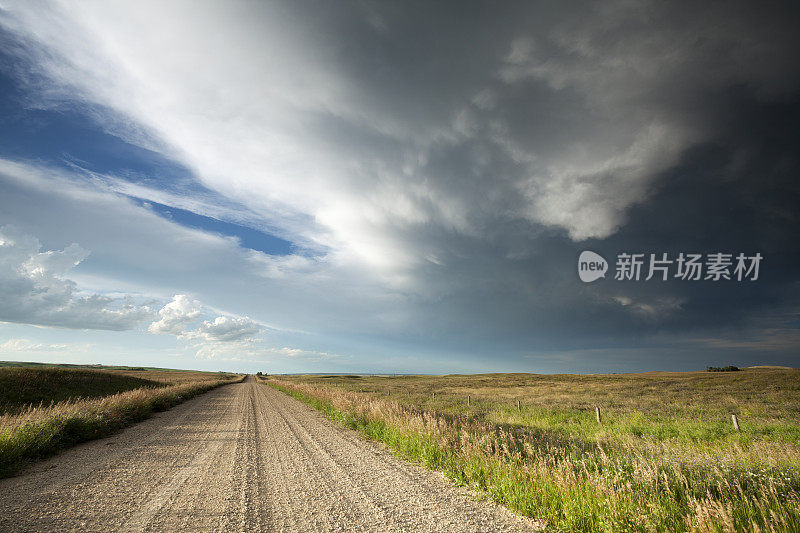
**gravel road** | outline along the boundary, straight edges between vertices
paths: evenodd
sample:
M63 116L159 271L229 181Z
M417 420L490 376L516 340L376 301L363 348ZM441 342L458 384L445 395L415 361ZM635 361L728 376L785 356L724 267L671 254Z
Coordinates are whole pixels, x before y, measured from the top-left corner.
M19 476L0 481L0 531L341 531L418 532L539 531L537 524L491 503L478 501L467 491L451 485L443 476L402 461L351 431L342 429L299 402L250 378L246 382L220 387L113 436L82 445L36 465Z

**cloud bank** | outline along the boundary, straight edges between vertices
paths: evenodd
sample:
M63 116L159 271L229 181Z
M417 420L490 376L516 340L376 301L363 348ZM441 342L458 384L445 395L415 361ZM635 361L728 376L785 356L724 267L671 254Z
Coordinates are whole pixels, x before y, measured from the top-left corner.
M70 270L80 264L90 253L74 243L61 250L41 251L42 246L38 240L22 233L9 226L1 226L0 231L0 321L79 329L129 330L153 315L149 306L135 304L132 298L112 298L98 294L82 295L75 282L63 277Z
M294 240L325 246L340 260L363 260L373 267L393 272L429 260L434 242L414 242L420 229L432 225L459 233L490 238L483 225L508 217L564 229L573 240L609 237L625 222L628 209L646 199L665 171L677 164L687 148L709 139L725 112L714 97L732 86L746 85L762 98L780 98L798 89L797 54L787 22L782 17L714 4L685 10L649 1L633 8L624 2L546 10L514 7L497 13L507 39L480 28L483 14L464 8L462 20L444 36L471 64L452 63L451 49L433 46L433 26L420 19L443 15L431 7L420 13L398 12L386 6L322 8L326 18L309 19L311 5L260 3L207 4L150 2L52 3L46 8L34 3L15 4L2 15L3 24L25 40L32 85L47 78L47 102L86 101L109 111L122 124L133 123L148 135L130 140L160 149L193 169L204 185L261 213L272 213L268 222ZM413 25L429 59L423 62L419 49L397 47L400 34ZM359 46L349 47L343 36L350 33ZM720 19L726 22L709 28L706 21Z
M674 339L728 337L732 331L763 331L766 322L792 328L800 308L796 275L798 216L797 156L800 62L797 18L790 7L737 2L672 5L659 2L456 4L273 3L113 2L7 2L0 15L13 60L7 63L30 109L76 112L95 127L185 168L185 181L123 168L107 173L86 171L73 161L67 171L0 159L0 177L5 178L0 214L61 250L51 261L74 261L83 252L67 246L73 240L92 250L92 260L81 264L81 285L117 286L166 299L181 293L233 314L201 316L192 300L171 302L148 329L220 347L257 338L252 322L317 336L336 347L376 345L385 350L430 350L438 354L584 350L665 335ZM758 286L579 284L572 265L583 248L601 252L762 251L768 265ZM262 253L211 231L193 230L146 210L146 200L265 231L292 243L289 254ZM109 226L102 236L93 231L99 218ZM70 219L70 236L59 223Z

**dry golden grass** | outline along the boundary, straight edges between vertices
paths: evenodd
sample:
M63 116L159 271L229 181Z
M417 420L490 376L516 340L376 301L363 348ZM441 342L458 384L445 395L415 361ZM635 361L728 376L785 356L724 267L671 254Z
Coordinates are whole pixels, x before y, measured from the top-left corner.
M470 394L473 400L495 403L506 400L510 405L519 399L527 406L569 410L585 410L600 406L605 410L620 414L643 413L656 416L699 417L707 419L726 418L735 413L757 420L800 420L800 370L770 367L749 369L739 372L655 372L632 374L586 375L492 374L433 376L286 376L285 379L317 384L340 386L350 390L370 391L378 394L399 393L426 397L435 392L443 400L448 397L465 398Z
M127 370L122 370L115 369L111 370L101 370L132 377L151 380L169 384L176 384L186 382L195 382L214 381L227 378L233 375L220 372L208 372L185 370L163 370L153 369L135 370L131 369Z

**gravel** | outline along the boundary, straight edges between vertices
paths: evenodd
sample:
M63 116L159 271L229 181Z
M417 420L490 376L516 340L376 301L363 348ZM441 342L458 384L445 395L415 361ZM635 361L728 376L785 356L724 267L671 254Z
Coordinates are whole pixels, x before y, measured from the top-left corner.
M215 389L113 436L82 445L36 465L16 477L0 481L0 531L308 531L445 532L542 531L541 525L489 502L478 500L473 493L450 484L442 475L395 458L380 447L351 431L339 427L301 403L252 379Z

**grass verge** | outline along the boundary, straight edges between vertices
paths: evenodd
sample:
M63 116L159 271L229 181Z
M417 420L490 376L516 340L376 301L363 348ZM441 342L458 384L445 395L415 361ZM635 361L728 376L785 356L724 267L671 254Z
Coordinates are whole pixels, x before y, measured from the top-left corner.
M32 407L20 413L0 416L0 478L12 476L32 462L45 458L73 445L90 440L107 436L125 427L148 418L152 413L166 410L182 402L219 386L244 380L244 375L233 378L179 383L158 388L141 388L96 399L64 401L47 407Z
M611 443L600 438L588 439L530 427L508 425L406 405L394 400L336 388L279 380L267 380L267 384L307 404L340 423L390 447L399 456L440 471L459 484L481 491L493 500L525 515L544 520L550 525L571 531L800 531L800 471L796 446L790 443L746 440L713 442L672 439L615 438Z

